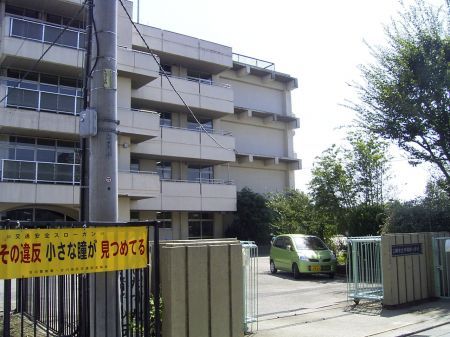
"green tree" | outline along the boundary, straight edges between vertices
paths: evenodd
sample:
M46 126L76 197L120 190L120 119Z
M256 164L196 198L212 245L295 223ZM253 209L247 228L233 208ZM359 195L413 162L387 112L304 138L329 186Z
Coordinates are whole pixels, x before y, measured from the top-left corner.
M318 226L311 201L307 194L294 189L291 189L284 192L277 193L273 193L268 196L268 205L273 212L273 216L271 226L271 232L275 235L286 233L296 233L316 235L321 237L325 237L325 228L322 226Z
M255 241L259 244L266 244L270 242L270 224L272 216L272 211L268 208L266 198L262 195L257 193L246 187L237 193L237 210L235 214L233 222L226 232L226 235L230 237L236 237L241 240L248 240Z
M384 216L384 194L389 169L387 153L387 144L379 139L373 134L357 131L349 134L347 139L350 147L346 148L333 146L326 150L315 162L309 187L315 211L319 214L315 219L321 219L320 223L325 223L337 233L355 235L375 234L379 232Z
M361 67L364 84L355 85L360 101L349 106L357 112L361 126L385 139L394 141L398 146L406 151L415 162L425 161L434 164L443 174L446 184L446 192L450 196L450 73L449 69L450 53L450 38L446 27L449 13L442 9L437 10L428 5L422 0L418 1L399 15L398 21L392 20L391 25L386 28L387 46L369 47L376 62Z

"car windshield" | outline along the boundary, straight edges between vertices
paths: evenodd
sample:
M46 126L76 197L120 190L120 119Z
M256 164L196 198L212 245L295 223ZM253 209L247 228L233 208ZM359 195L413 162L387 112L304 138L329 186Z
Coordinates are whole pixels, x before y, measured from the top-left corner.
M328 249L324 243L319 238L311 236L312 237L298 237L294 238L294 240L297 250L307 249L310 250L326 250Z

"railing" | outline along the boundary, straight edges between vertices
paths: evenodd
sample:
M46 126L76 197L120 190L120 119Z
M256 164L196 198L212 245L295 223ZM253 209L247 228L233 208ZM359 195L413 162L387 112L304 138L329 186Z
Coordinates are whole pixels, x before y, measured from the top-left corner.
M0 181L4 182L11 181L18 181L34 183L49 183L70 184L74 185L80 183L80 164L74 164L28 161L5 159L0 159Z
M190 131L204 133L206 132L200 127L194 128L196 129L189 128L185 128L177 127L166 125L159 125L163 128L175 129L180 130ZM226 136L232 136L232 132L223 130L211 129L210 129L207 127L205 127L206 131L210 134L214 134Z
M234 181L229 180L217 179L203 179L199 178L191 180L171 179L169 179L161 178L161 181L173 182L186 183L196 183L207 184L226 185L234 185Z
M207 85L220 87L227 88L231 88L231 85L223 83L217 82L210 80L193 77L182 77L178 76L170 75L166 73L169 78L174 78L192 82L195 82L199 84L205 84ZM166 77L163 75L161 75L161 77Z
M53 43L55 40L64 29L63 27L56 25L45 24L41 22L14 17L10 17L10 29L9 33L11 37L17 37L47 43ZM85 44L86 34L80 31L71 29L66 29L55 44L61 46L79 49L85 49Z
M233 61L264 69L275 71L275 64L272 62L267 61L235 53L233 53L232 56Z
M7 85L7 95L6 106L9 107L32 109L39 111L44 111L67 114L78 115L82 108L82 99L80 89L60 87L41 83L39 87L45 87L46 90L38 90L38 82L22 81L17 88L16 86L18 82L8 78Z

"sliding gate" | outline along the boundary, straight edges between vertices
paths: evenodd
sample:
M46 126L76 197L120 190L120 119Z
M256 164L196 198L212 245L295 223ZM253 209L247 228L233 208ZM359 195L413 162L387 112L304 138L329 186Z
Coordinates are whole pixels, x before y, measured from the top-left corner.
M434 270L435 288L437 296L443 298L450 299L450 237L439 237L433 239Z

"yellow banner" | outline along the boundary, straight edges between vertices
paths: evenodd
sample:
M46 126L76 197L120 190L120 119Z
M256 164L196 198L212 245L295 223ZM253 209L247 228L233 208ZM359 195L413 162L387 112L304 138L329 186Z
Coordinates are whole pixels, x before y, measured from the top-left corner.
M90 273L141 268L146 267L148 263L148 250L147 227L98 227L94 228L41 229L0 230L0 279L9 279L85 273Z

